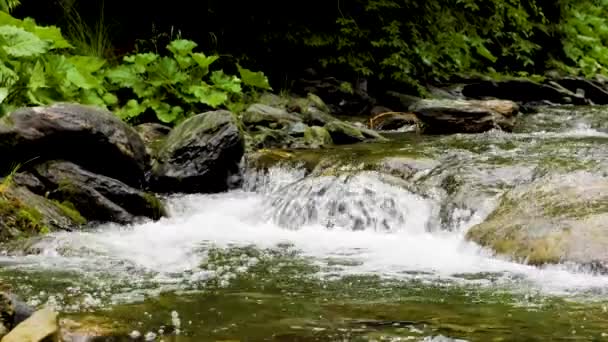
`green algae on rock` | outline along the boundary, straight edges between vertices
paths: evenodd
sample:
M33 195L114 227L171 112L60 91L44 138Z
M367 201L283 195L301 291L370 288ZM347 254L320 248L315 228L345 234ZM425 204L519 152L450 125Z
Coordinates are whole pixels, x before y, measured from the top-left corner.
M608 177L581 171L568 174L547 176L526 185L519 186L505 194L499 207L482 223L471 228L467 234L468 238L484 246L488 246L500 254L504 254L535 265L548 263L569 262L608 266L608 252L605 247L608 242L608 233L605 228L608 217Z

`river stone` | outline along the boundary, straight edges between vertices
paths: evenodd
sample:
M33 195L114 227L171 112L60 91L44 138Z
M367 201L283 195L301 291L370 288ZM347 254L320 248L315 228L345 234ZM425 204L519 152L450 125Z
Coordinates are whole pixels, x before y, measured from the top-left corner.
M89 220L104 221L112 221L110 217L101 217L96 213L108 212L108 209L90 208L86 206L94 203L103 204L109 203L102 199L87 200L85 204L70 201L73 194L66 190L71 188L86 189L90 188L94 190L90 195L95 198L99 194L120 207L135 217L145 217L157 220L166 214L163 205L155 196L131 187L117 180L90 172L72 163L63 161L52 161L35 166L35 171L39 179L43 180L52 191L52 195L62 201L69 201ZM118 217L127 218L121 210ZM111 206L111 212L116 206Z
M382 141L386 139L373 130L362 127L358 127L353 124L342 121L332 121L324 126L329 133L332 139L334 144L349 144L371 140Z
M149 158L144 145L137 132L108 111L87 106L72 104L57 104L49 106L18 109L0 120L0 154L2 158L0 170L9 168L16 163L26 163L34 158L37 162L47 160L60 159L69 160L97 173L118 179L134 187L143 186Z
M329 133L332 139L335 144L349 144L366 141L366 139L361 130L353 125L343 122L339 121L335 121L329 123L325 125L325 128Z
M300 117L290 113L283 109L271 107L271 106L260 104L253 104L243 113L242 118L243 123L248 126L262 126L274 128L289 126L291 124L302 121Z
M471 228L467 234L467 238L492 249L499 253L536 265L550 263L571 262L589 265L599 265L605 270L608 266L608 232L605 227L608 220L608 178L583 171L562 175L547 176L529 184L517 187L503 196L501 204L497 208L484 222Z
M510 100L522 103L539 102L547 101L556 104L586 104L586 100L583 95L578 95L562 87L557 87L528 80L482 81L484 80L470 84L464 85L462 89L463 96L475 99L481 99L492 98Z
M198 192L209 193L227 191L233 184L234 176L239 174L239 164L244 152L244 138L233 113L223 110L219 110L196 115L184 121L172 131L166 139L159 153L158 160L154 163L152 173L152 184L154 189L161 192L173 192L194 193Z
M8 241L13 239L27 237L57 230L71 230L80 226L86 222L81 216L74 212L74 210L60 203L38 195L21 186L12 185L0 191L0 242Z
M578 77L567 77L560 79L556 80L555 82L573 92L574 93L580 93L587 99L593 103L593 104L602 105L608 104L608 91L602 87L602 85L598 82Z
M18 325L0 340L3 342L53 342L59 341L59 331L57 313L47 308L35 312L31 317L30 317Z
M308 127L304 133L304 142L308 147L313 148L317 148L332 145L333 141L331 136L327 129L323 127L315 126L311 126L313 127Z
M421 122L423 132L431 134L472 133L479 133L498 128L507 131L511 131L515 123L515 117L519 110L518 106L515 102L503 100L447 100L422 100L413 106L412 110Z

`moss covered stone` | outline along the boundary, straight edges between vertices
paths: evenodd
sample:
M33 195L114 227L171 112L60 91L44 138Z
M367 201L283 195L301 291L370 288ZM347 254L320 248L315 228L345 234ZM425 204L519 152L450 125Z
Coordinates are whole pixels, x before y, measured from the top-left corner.
M484 246L488 246L497 252L533 264L540 264L564 262L573 262L585 264L600 263L608 266L608 252L605 247L608 243L608 231L605 226L608 221L608 177L581 171L568 174L563 174L544 177L530 184L520 186L505 194L498 208L482 223L470 229L467 234L468 238Z

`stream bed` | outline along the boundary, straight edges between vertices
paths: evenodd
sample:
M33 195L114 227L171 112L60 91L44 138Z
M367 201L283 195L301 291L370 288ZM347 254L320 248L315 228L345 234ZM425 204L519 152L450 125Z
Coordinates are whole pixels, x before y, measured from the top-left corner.
M390 132L391 142L353 145L315 151L282 151L294 157L291 162L279 163L265 171L246 169L243 188L219 195L174 195L166 199L171 216L156 222L143 222L134 226L100 225L82 232L56 233L2 248L6 250L0 258L0 279L33 306L50 305L59 311L62 317L81 322L80 330L95 330L109 341L446 341L540 341L557 340L596 341L608 340L608 275L580 265L562 264L539 267L516 262L466 240L465 233L492 213L504 192L547 175L578 175L605 177L608 170L608 107L557 107L521 117L515 133L493 131L476 135L420 136L413 133ZM564 177L564 181L576 182L578 177Z

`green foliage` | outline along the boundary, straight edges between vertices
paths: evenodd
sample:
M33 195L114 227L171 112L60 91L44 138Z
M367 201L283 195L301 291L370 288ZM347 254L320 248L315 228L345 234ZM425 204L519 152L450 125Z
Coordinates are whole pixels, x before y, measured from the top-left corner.
M0 11L0 109L3 114L19 106L47 104L58 101L76 101L88 104L98 104L104 105L109 101L103 101L105 93L100 72L106 63L103 59L86 56L74 56L66 55L65 51L73 47L63 37L59 29L55 27L39 27L32 19L18 20L5 13Z
M122 118L128 121L146 113L154 113L159 120L166 123L175 123L190 115L210 108L231 107L233 103L239 103L243 97L244 86L248 92L257 89L270 89L268 79L260 72L254 72L237 65L240 78L226 73L221 69L209 70L220 57L193 51L198 46L195 42L182 39L172 41L167 47L169 54L141 53L125 56L119 65L112 66L103 56L106 43L100 42L91 50L82 49L83 41L77 41L76 50L86 55L71 55L75 48L64 39L59 28L38 26L32 19L18 20L0 11L0 116L20 106L43 105L59 101L76 102L112 109ZM88 39L85 45L94 42Z
M208 56L201 52L194 52L197 44L191 40L177 39L168 44L167 49L170 53L167 57L152 53L143 53L125 56L122 64L108 70L105 74L112 86L112 91L119 93L126 89L130 90L129 96L119 99L123 105L117 107L116 113L125 120L130 120L152 110L159 120L166 123L174 123L194 113L199 112L209 107L214 108L226 106L239 101L243 94L243 86L262 89L270 89L267 78L261 72L254 72L237 65L240 77L227 74L222 69L210 71L212 64L218 60L219 56Z
M0 11L3 11L9 13L18 6L20 5L20 0L0 0Z
M522 71L535 72L535 58L540 49L539 36L545 29L546 19L534 0L521 1L511 0L463 0L447 1L375 0L367 1L359 0L341 8L341 16L336 19L334 31L309 32L303 36L302 43L310 48L325 52L320 60L322 66L337 68L350 76L383 79L419 87L421 80L432 81L442 81L456 74L477 71L484 73L497 71L507 73Z
M563 33L563 46L565 54L574 63L569 65L557 62L555 65L572 73L579 73L585 76L590 77L600 74L608 75L608 0L598 0L594 1L586 0L574 2L566 2L563 9L564 15L564 19L561 26Z

